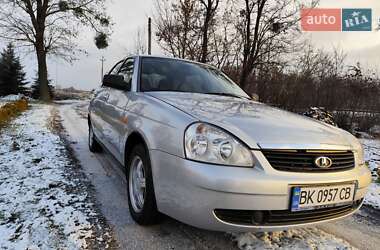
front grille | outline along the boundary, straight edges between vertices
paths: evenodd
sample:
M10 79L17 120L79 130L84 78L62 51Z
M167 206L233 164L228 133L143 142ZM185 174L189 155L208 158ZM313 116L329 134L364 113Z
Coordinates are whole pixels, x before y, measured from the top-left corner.
M353 152L349 151L339 151L333 152L299 150L280 151L272 150L263 150L262 152L273 168L277 170L283 171L300 172L318 172L335 171L339 171L348 170L354 168L355 164L354 156ZM332 165L328 168L320 168L315 165L315 159L322 156L329 157L332 161Z
M250 210L238 210L218 209L214 210L215 216L221 220L228 223L240 225L263 226L270 226L293 225L305 223L309 223L338 218L348 214L352 212L360 206L363 200L359 200L350 205L346 205L333 207L323 208L312 210L293 212L289 210L270 210L266 211Z

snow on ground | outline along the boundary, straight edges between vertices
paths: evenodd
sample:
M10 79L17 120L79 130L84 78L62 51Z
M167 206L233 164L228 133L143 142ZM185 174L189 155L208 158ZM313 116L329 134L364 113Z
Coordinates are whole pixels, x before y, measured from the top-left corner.
M88 108L90 100L89 99L85 100L63 100L55 101L56 104L64 105L67 104L75 104L73 107L77 113L81 118L87 119L88 113Z
M9 95L2 97L0 97L0 108L7 103L19 100L23 97L25 96L21 94L17 94L19 95Z
M356 249L347 242L323 231L316 228L308 228L304 229L297 229L286 231L266 233L254 233L234 234L234 236L239 248L243 250L264 249L312 249L317 249L321 250L326 249Z
M9 95L2 97L0 97L0 101L7 102L20 100L23 96L24 98L24 95L20 94L16 95Z
M89 195L87 184L83 184L83 177L70 158L64 144L58 135L54 134L49 127L49 118L53 107L46 105L32 105L31 109L12 122L11 126L0 131L0 249L83 249L95 246L105 248L110 237L108 232L104 227L93 201Z
M380 178L377 172L377 169L380 169L380 140L362 139L361 142L363 144L365 155L365 161L368 162L372 175L373 181L369 188L368 192L365 199L365 204L369 205L375 208L380 209Z

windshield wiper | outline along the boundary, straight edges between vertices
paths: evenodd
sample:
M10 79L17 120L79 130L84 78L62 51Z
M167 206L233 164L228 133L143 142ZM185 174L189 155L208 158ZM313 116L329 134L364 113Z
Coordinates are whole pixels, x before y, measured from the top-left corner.
M226 96L238 98L243 99L250 99L247 97L238 95L230 93L216 92L211 92L207 93L203 93L206 94L213 95Z

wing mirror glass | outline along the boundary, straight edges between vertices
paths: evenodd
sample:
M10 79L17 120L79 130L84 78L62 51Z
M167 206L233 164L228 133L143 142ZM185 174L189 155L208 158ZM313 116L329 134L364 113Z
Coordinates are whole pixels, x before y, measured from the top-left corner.
M130 83L127 83L122 75L116 75L108 74L110 75L105 75L103 78L103 86L109 87L121 90L129 91L131 86L130 87Z

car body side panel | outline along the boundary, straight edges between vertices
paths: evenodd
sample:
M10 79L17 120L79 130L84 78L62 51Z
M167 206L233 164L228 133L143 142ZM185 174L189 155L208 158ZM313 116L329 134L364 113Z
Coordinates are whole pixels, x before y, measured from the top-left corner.
M103 143L105 142L104 135L104 131L103 129L105 125L102 116L103 111L107 102L109 95L109 88L101 88L95 93L95 97L91 100L89 107L89 113L93 130L97 138Z
M99 116L98 120L100 125L99 130L103 133L101 142L113 155L120 163L124 164L124 140L123 142L124 137L128 132L127 120L125 114L125 110L128 103L131 95L134 95L137 87L138 77L138 67L139 63L137 58L133 58L134 60L134 70L133 72L130 91L126 91L110 88L108 88L108 96L107 100L102 103L102 108L99 112ZM117 74L119 69L118 69L113 74ZM125 60L119 61L122 63ZM132 58L127 58L127 60Z
M126 131L129 131L124 136L122 142L123 142L122 146L125 145L129 135L134 132L139 133L144 138L149 150L154 149L178 156L184 156L183 141L184 131L189 124L195 121L193 117L186 115L181 111L165 103L143 93L138 93L132 92L126 109L125 116L127 120L127 126ZM126 151L123 149L122 154Z
M106 142L105 144L109 151L113 154L115 158L121 161L122 153L121 155L122 148L120 148L121 140L123 135L127 133L127 129L124 118L125 111L129 98L130 92L123 91L114 89L111 89L110 92L110 97L109 97L103 113L103 119L106 124L104 130Z

